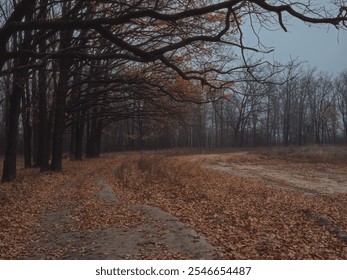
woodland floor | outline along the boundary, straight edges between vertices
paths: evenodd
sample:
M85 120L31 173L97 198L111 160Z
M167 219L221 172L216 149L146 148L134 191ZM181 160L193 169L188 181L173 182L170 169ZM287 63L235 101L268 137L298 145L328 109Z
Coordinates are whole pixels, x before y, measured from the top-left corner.
M265 150L206 154L184 154L178 155L174 152L157 152L110 154L97 159L86 159L81 162L65 161L63 173L41 173L33 169L28 170L20 169L17 181L13 183L0 184L0 259L347 259L347 162L338 160L315 148L312 152L302 154L291 151L285 153Z

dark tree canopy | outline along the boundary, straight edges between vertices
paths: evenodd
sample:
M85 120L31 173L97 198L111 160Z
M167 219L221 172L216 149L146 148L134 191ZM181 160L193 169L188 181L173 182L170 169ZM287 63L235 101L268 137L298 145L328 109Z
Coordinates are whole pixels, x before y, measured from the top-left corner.
M94 1L79 0L71 1L37 0L7 1L1 0L0 21L0 66L3 88L0 98L3 113L5 154L3 181L10 181L16 177L16 158L19 127L23 135L25 164L28 168L34 163L43 171L48 169L61 170L66 135L70 135L70 153L72 158L82 159L82 146L87 146L86 156L98 156L100 152L101 136L105 128L114 123L122 123L128 135L135 135L134 128L138 128L140 143L145 137L145 130L154 125L144 120L152 119L159 126L160 121L169 118L174 122L184 121L191 112L210 101L216 102L238 92L236 84L249 81L269 82L275 73L283 69L267 61L251 59L253 53L264 54L270 51L259 44L257 48L244 45L244 25L276 26L287 32L286 18L293 17L310 24L331 25L342 30L347 27L347 8L343 6L343 1L334 1L322 3L309 1L294 2L290 1L240 0L225 1L203 0L170 0ZM235 125L235 131L242 128L243 121Z

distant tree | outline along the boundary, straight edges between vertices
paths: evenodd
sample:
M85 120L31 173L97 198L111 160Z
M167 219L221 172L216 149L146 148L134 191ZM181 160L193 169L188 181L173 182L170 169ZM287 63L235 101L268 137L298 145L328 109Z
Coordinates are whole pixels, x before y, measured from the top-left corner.
M347 142L347 70L346 70L340 74L336 79L335 84L338 102L338 108L340 112L342 118L342 122L344 134L344 139L346 144Z

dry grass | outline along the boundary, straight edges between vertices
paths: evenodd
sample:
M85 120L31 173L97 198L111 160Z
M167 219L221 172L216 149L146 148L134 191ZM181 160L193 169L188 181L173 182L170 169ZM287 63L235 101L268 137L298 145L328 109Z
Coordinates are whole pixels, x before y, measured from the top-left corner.
M284 159L295 161L302 161L312 163L329 163L334 164L347 163L347 146L343 145L338 145L334 146L330 145L312 145L308 146L296 146L282 147L284 146L265 148L259 148L254 152L268 157Z

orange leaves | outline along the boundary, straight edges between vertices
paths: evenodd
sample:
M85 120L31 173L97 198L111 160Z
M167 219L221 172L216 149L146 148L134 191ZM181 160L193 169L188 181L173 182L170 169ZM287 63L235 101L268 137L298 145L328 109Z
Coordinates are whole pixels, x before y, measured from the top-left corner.
M121 250L119 246L114 251L110 250L110 239L127 242L130 235L146 237L145 224L151 217L136 207L136 205L151 205L170 213L199 234L205 236L209 242L218 248L217 259L346 259L347 255L346 246L343 240L330 229L338 228L342 232L347 230L345 196L341 194L338 198L333 195L306 195L294 190L269 188L264 180L240 177L206 167L210 161L239 164L246 161L258 164L262 159L251 154L212 155L178 156L147 152L140 155L133 153L104 156L100 159L86 160L82 162L65 162L66 171L58 174L42 174L32 171L13 184L1 184L0 189L3 196L0 207L0 257L14 259L37 258L135 258L140 259L157 258L162 259L189 258L184 252L173 252L168 250L166 244L158 239L169 230L164 227L151 237L151 243L142 242L137 245L138 252L133 254ZM101 188L96 182L101 179L111 186L117 198L116 202L103 201L97 195ZM268 164L279 164L274 160L268 160ZM304 213L313 213L311 216Z
M346 225L345 215L346 211L342 205L331 205L329 201L325 201L314 197L304 197L299 193L288 191L272 189L266 186L262 180L237 177L221 172L203 169L196 163L191 162L192 156L182 157L157 158L160 164L156 165L152 155L152 160L146 162L147 171L133 169L133 175L137 174L133 182L129 178L128 187L130 192L139 178L148 178L142 185L144 189L136 188L134 195L139 203L148 203L162 208L172 213L193 228L206 236L211 243L223 249L219 253L219 258L270 259L276 259L345 258L347 253L340 249L345 245L330 232L321 228L315 221L307 219L302 213L303 206L318 210L322 213L328 213L332 211L337 215L336 222L342 226ZM162 176L156 177L159 172ZM249 155L251 161L253 155ZM197 162L203 162L199 158ZM335 250L336 254L330 254ZM139 159L133 158L134 162ZM339 212L335 212L337 207Z

